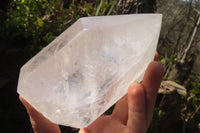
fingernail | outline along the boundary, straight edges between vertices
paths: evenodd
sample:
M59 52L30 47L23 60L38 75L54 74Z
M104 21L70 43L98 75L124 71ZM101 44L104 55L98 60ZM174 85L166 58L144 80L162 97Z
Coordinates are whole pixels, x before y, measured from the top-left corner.
M139 82L138 81L133 81L135 82L131 83L130 87L131 86L135 84L139 84Z
M134 81L130 86L130 87L134 87L141 86L141 83L137 82L139 81Z

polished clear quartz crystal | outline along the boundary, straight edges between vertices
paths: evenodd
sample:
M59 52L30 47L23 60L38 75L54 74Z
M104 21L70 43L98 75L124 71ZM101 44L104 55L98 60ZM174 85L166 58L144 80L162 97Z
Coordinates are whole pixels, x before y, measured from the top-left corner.
M141 14L137 15L120 15L112 16L90 17L81 18L65 31L46 47L24 65L21 69L18 86L18 93L28 101L34 108L40 112L47 118L53 122L59 124L76 127L85 127L89 125L123 96L127 93L129 85L134 81L141 81L148 64L153 60L159 36L162 16L161 14Z

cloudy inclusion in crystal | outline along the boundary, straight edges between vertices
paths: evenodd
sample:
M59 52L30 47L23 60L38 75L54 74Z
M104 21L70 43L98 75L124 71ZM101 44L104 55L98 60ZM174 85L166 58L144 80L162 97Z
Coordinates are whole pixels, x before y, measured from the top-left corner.
M123 96L127 93L129 85L134 81L141 81L148 64L153 60L155 52L160 31L162 15L158 14L141 14L139 15L125 15L111 16L91 17L81 18L65 31L51 43L30 60L21 68L18 86L18 93L27 100L30 104L47 118L53 122L59 124L76 127L86 127L99 117L103 113Z

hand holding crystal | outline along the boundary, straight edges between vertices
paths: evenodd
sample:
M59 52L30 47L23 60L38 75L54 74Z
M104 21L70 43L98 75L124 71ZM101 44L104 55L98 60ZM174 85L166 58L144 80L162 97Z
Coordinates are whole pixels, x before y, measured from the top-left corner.
M153 110L157 94L158 89L162 78L163 68L160 63L154 61L150 63L146 71L142 83L135 82L129 86L128 94L121 98L116 105L112 115L107 116L103 115L100 117L90 125L88 127L80 129L79 133L112 133L110 132L119 133L145 133L147 130L151 121L153 113ZM27 102L21 97L20 98L21 102L24 104L30 117L31 123L33 128L36 133L61 133L59 126L51 122L47 119L40 113L37 111ZM156 54L155 59L156 61L158 58L158 54Z

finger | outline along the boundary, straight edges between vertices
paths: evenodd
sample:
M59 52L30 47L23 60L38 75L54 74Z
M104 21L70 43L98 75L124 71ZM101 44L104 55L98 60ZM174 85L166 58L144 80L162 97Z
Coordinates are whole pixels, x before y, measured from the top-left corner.
M123 124L125 125L127 121L128 117L128 107L127 94L121 98L117 103L113 111L112 116L114 118L118 120Z
M23 104L27 110L28 113L31 121L32 126L34 131L38 133L61 133L58 125L57 125L53 123L47 119L40 113L36 110L24 99L20 96L19 98L20 100Z
M157 51L156 52L154 57L154 61L158 61L159 55Z
M120 99L117 103L113 111L112 116L116 119L117 119L123 123L121 124L126 124L128 117L128 106L127 95L126 95ZM157 61L159 56L158 52L156 51L154 58L155 61Z
M81 128L78 133L89 133L83 128Z
M162 78L163 72L163 67L160 63L156 62L152 62L148 67L145 73L142 83L145 89L146 101L147 108L145 109L147 109L147 113L146 116L147 114L148 126L152 118L153 112L154 107L156 99L158 89L159 89Z
M143 85L139 83L132 83L134 84L130 85L128 92L128 115L127 128L129 131L127 132L134 133L145 133L146 131L146 112L145 93Z

